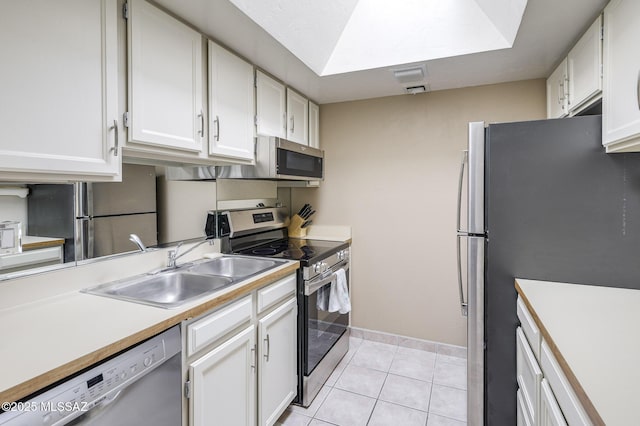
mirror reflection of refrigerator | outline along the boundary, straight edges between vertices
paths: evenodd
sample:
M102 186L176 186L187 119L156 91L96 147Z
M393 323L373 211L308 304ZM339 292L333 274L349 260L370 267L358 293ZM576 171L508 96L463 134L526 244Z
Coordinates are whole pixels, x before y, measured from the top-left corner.
M89 259L138 249L129 239L129 234L136 233L147 247L157 245L156 182L155 167L124 164L122 182L59 184L41 184L31 185L28 200L27 234L33 236L65 238L64 262Z

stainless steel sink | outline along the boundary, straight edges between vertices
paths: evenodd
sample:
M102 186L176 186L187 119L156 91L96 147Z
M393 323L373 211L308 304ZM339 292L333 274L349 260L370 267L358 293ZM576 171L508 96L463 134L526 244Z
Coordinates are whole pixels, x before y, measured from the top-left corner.
M132 279L118 281L83 290L84 292L166 308L177 307L193 299L226 287L234 283L232 279L228 277L208 275L201 275L178 271L173 271L152 275L139 276Z
M82 290L82 292L165 308L175 308L195 299L222 289L245 279L281 265L287 262L282 260L261 259L237 256L223 256L213 259L194 263L152 274L147 274L100 285Z
M285 262L280 260L260 259L243 257L229 256L223 256L199 263L185 269L191 273L229 277L235 279L244 278L261 273L280 265Z

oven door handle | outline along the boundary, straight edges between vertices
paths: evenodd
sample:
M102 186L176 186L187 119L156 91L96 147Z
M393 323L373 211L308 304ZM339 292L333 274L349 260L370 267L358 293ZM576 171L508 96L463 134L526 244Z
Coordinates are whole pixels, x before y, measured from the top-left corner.
M334 269L332 273L326 277L319 280L314 280L304 284L304 292L305 296L309 296L318 291L322 287L334 280L336 278L336 274L335 270L336 270L342 267L348 272L348 264L344 263Z

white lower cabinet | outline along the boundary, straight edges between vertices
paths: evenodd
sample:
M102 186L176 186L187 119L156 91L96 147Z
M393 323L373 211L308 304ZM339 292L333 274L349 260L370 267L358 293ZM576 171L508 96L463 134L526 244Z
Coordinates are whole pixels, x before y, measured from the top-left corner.
M190 398L190 425L209 425L213 424L228 425L255 425L256 395L255 342L255 326L251 325L189 365L189 374L192 384L192 394Z
M273 425L282 413L295 397L297 384L297 375L295 366L297 365L297 341L290 336L296 336L297 300L293 298L259 320L259 339L260 343L259 358L258 398L259 402L259 425Z
M516 333L517 349L517 381L525 407L532 424L537 424L538 414L538 406L540 395L540 385L542 378L542 371L539 366L534 354L529 345L522 329L519 326Z
M272 426L295 397L297 390L297 303L295 295L296 276L293 274L197 319L187 322L185 335L186 377L185 393L188 400L188 422L189 426L222 425ZM271 300L268 309L258 306L258 300Z
M516 336L516 353L517 361L516 374L518 387L517 394L517 425L550 426L586 426L593 425L545 340L540 338L539 327L532 320L533 316L518 296L517 314L523 327L517 327ZM538 345L539 350L534 353L531 346Z
M547 380L543 379L541 383L540 404L539 420L538 425L541 426L566 426L567 424Z

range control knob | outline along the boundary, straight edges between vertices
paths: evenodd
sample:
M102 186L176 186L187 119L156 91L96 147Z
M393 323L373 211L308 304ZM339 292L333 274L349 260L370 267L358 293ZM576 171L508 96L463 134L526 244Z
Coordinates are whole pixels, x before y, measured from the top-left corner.
M315 273L321 273L322 271L322 263L317 263L313 265L313 269Z
M148 367L152 362L152 358L150 357L146 357L143 362L145 367Z

